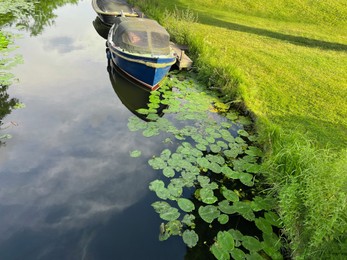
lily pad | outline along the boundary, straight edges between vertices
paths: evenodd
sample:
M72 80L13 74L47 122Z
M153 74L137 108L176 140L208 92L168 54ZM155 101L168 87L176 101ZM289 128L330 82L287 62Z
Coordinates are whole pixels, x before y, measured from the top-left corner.
M165 200L170 197L170 193L168 189L165 188L165 185L163 181L159 180L155 180L150 183L149 188L150 190L156 192L156 195L160 198Z
M216 243L218 243L218 245L226 251L231 251L234 247L234 239L232 236L232 234L226 231L219 231L217 235Z
M140 157L142 153L140 150L135 150L130 152L130 156L134 158Z
M177 201L178 205L182 210L186 212L190 212L194 210L195 209L195 205L194 204L191 200L184 198L179 198Z
M169 221L176 220L180 215L180 213L179 213L177 208L169 207L171 208L169 208L164 212L160 213L160 217L164 220Z
M262 250L263 247L260 241L255 238L251 236L243 236L242 241L242 246L251 252L256 252Z
M196 246L199 239L199 237L198 236L194 230L185 230L182 235L183 240L186 245L190 248Z
M218 199L218 198L214 196L214 193L212 189L206 188L202 188L200 191L200 197L202 201L203 202L207 204L211 204L215 203Z
M210 223L220 215L220 212L216 206L210 205L206 205L208 206L200 206L198 210L198 212L200 216L205 222Z
M188 226L192 228L195 228L195 222L194 224L195 216L191 214L187 214L183 217L182 222L182 223L187 225Z
M170 167L165 167L163 170L163 175L169 178L171 178L175 176L175 171Z
M215 243L210 247L210 250L212 253L216 258L216 259L221 260L228 260L230 259L230 255L229 252L228 252L224 250Z
M232 202L234 202L239 201L239 197L238 196L234 191L230 190L223 186L221 189L223 196L228 200Z
M218 222L223 225L224 224L228 223L229 219L229 216L225 214L221 214L218 218Z

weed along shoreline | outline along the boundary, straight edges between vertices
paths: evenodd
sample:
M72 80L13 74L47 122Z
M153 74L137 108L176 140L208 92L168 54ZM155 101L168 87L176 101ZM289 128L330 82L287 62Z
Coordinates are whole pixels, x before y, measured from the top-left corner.
M159 181L151 184L151 188L162 200L153 205L155 209L167 223L162 228L162 235L165 239L171 235L180 235L189 247L199 246L198 228L193 217L197 215L207 223L217 223L222 226L208 249L219 259L241 259L247 254L261 257L264 253L276 260L281 249L269 246L280 239L269 234L278 228L284 233L292 259L339 259L347 256L347 174L347 134L347 104L343 99L347 94L347 57L345 32L347 28L347 9L342 1L328 1L309 5L306 1L296 0L287 5L271 1L265 4L258 1L247 2L233 1L180 1L147 0L141 1L129 1L165 27L176 43L189 45L189 55L193 60L198 80L223 99L235 109L245 111L253 116L254 122L251 132L257 132L257 144L251 153L245 145L246 158L257 165L257 173L247 171L247 167L228 170L224 166L235 166L235 162L226 160L231 154L222 156L224 160L214 157L226 149L222 147L209 146L209 161L201 151L204 159L196 159L199 170L207 169L215 174L221 171L224 177L239 180L236 173L241 169L250 174L262 173L258 185L267 190L261 193L260 204L265 206L257 211L256 199L247 205L231 187L218 178L201 175L194 197L198 202L179 197L173 200L178 203L178 208L165 201L171 199L176 188L185 186L178 180L174 180L169 188ZM196 148L185 142L174 154L167 151L151 160L152 167L162 170L166 177L174 179L175 173L167 167L174 157L189 161L186 152ZM229 214L236 214L255 224L263 236L244 235L241 231L223 226ZM239 137L248 145L248 135L253 141L253 135L247 132L246 136ZM187 212L183 219L178 221L178 209ZM262 201L273 198L272 206ZM188 227L182 235L181 229L183 225ZM211 164L220 166L211 169ZM277 213L279 218L271 218ZM164 212L170 212L168 217Z

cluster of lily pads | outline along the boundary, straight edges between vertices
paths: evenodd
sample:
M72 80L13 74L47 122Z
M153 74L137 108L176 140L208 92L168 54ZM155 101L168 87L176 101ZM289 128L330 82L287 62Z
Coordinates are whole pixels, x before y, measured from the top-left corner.
M200 244L207 246L212 254L218 259L262 259L266 258L281 259L281 241L277 231L282 227L278 220L278 216L274 211L274 200L269 196L261 195L261 170L260 163L263 153L256 145L256 136L246 131L244 126L251 124L249 119L229 110L229 105L222 102L214 92L210 92L201 84L190 76L187 80L182 72L177 75L172 75L160 89L151 93L148 107L137 111L146 116L148 120L144 121L134 116L129 119L128 128L132 131L141 131L145 137L157 136L161 133L165 133L163 142L172 145L164 148L160 154L152 157L148 162L153 169L161 171L163 175L150 183L149 189L155 193L159 199L151 205L163 221L160 227L160 239L165 240L174 235L182 236L183 241L189 248L193 248ZM213 234L213 240L208 239L198 232L200 223L205 223L209 234ZM136 157L142 153L138 150L131 152L131 156ZM157 113L158 109L165 105L163 112L165 116ZM252 230L248 232L242 225L250 226Z

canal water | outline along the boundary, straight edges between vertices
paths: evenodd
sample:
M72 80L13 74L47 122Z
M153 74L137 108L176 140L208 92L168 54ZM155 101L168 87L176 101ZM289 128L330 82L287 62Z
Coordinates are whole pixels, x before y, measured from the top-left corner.
M36 259L89 259L184 259L186 248L180 237L173 237L161 243L158 239L161 220L150 204L156 200L155 194L147 189L151 181L158 178L159 172L154 171L147 163L148 158L161 151L159 139L142 137L141 133L129 132L127 126L128 118L134 114L124 100L131 100L124 96L124 80L119 80L122 89L117 92L117 78L107 63L105 48L105 39L100 36L93 25L96 15L89 0L85 0L75 4L67 4L55 10L54 23L45 27L42 33L37 36L30 36L30 32L19 32L24 36L15 41L19 48L14 52L23 55L24 64L16 66L12 71L19 80L8 89L8 94L24 104L25 108L12 111L2 122L9 128L0 131L13 135L11 139L6 140L0 147L0 259ZM130 151L141 148L142 156L138 158L130 158Z

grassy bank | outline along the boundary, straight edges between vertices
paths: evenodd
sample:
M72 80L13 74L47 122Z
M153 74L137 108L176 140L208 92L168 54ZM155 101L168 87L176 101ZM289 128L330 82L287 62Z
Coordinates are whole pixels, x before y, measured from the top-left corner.
M277 1L243 1L173 0L169 2L163 0L131 1L147 14L155 18L168 29L176 42L188 44L197 70L200 76L209 86L229 96L235 106L249 111L255 120L255 126L262 137L267 157L263 165L267 172L267 179L278 199L278 210L293 249L295 257L342 257L347 255L347 149L347 103L345 99L347 92L347 6L343 0L311 1L307 0ZM198 18L193 24L194 16Z

